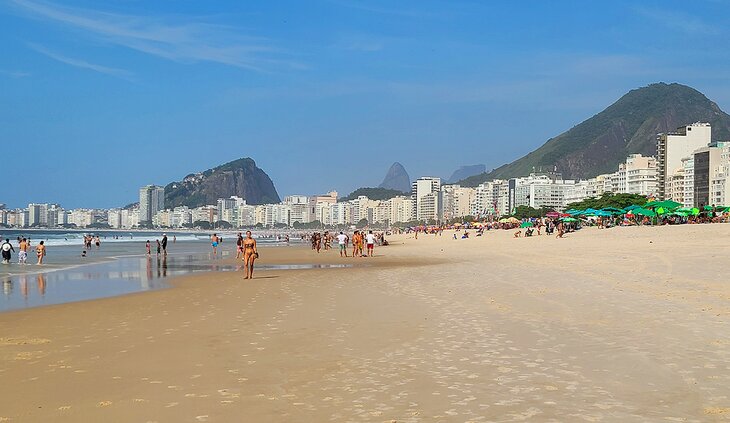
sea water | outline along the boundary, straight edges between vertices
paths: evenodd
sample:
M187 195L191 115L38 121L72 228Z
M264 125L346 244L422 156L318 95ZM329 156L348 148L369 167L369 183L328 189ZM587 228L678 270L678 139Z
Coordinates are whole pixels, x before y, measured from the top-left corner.
M37 259L33 251L28 253L28 265L17 264L17 251L13 254L12 263L8 265L0 265L0 281L2 288L0 299L0 311L100 298L168 287L167 278L205 271L241 271L241 266L220 264L217 260L235 255L235 233L223 233L224 243L219 247L217 256L213 256L208 234L168 232L168 254L156 255L156 240L161 238L161 232L138 232L98 231L102 243L98 249L94 244L86 253L86 257L81 256L83 232L1 230L0 235L3 239L9 238L17 250L17 236L29 238L35 247L42 239L47 246L48 253L41 266L35 264ZM258 245L277 246L286 246L287 244L273 237L257 238ZM269 266L261 265L258 270L314 267L306 265L284 266ZM150 239L152 254L147 257L145 243Z

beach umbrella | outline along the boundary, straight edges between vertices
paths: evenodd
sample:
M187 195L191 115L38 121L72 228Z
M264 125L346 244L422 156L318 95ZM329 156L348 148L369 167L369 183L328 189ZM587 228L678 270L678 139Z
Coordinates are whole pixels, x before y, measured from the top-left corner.
M634 210L638 208L642 208L641 206L637 205L631 205L624 208L623 211L630 211Z
M546 212L546 217L555 218L560 216L560 213L556 212L548 212L547 214Z
M560 219L564 222L576 222L579 220L572 217L567 217Z
M666 200L662 201L656 201L647 203L644 207L645 209L650 208L656 209L657 208L661 208L668 209L672 210L681 206L683 204L670 200Z
M607 211L602 210L598 210L593 213L595 216L602 217L608 217L612 216L612 213Z
M509 221L509 219L507 218L502 218L497 222L502 223L508 223Z
M522 228L533 227L533 223L528 221L520 224L520 228Z
M511 217L507 219L508 224L509 223L516 223L514 224L520 223L520 220L514 217Z
M613 207L606 207L600 210L605 211L612 213L623 213L623 209L621 209Z
M642 208L637 208L639 209L634 209L633 212L635 214L645 216L652 217L656 216L656 213L654 211Z

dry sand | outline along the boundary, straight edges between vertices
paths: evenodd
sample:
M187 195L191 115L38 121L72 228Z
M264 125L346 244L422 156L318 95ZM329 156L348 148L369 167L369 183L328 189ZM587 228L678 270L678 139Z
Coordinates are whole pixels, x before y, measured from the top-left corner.
M172 289L0 314L0 422L317 422L330 421L405 422L526 421L689 422L728 421L730 414L730 294L727 277L730 225L714 225L650 228L586 229L561 240L549 237L513 239L509 231L490 232L479 238L453 241L447 231L443 236L393 237L394 245L376 249L377 258L341 260L335 250L317 255L306 248L262 250L261 263L352 263L355 268L259 272L253 281L243 281L241 273L211 273L179 279Z

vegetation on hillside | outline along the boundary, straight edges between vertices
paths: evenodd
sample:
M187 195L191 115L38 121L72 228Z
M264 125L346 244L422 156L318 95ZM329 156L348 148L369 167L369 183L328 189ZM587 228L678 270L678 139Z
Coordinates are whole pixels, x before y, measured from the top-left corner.
M679 84L657 83L631 91L604 110L567 131L549 140L538 149L515 161L488 172L462 180L460 184L466 186L475 186L487 180L526 176L533 171L550 171L556 168L566 178L588 178L604 173L614 172L628 154L656 155L656 133L675 130L679 126L701 121L711 123L714 139L730 139L730 116L696 89Z
M407 195L407 194L398 190L391 189L385 188L369 188L365 187L363 188L359 188L351 193L347 196L339 200L342 201L348 201L356 199L359 196L365 196L372 200L387 200L399 196Z

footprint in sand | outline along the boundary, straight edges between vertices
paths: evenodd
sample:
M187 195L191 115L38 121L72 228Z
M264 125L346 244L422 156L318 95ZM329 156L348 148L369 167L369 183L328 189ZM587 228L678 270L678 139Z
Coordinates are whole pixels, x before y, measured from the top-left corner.
M704 413L707 415L726 415L730 416L730 407L708 407L704 409Z
M136 403L143 403L148 402L148 400L140 398L137 398L133 399L133 402Z
M207 421L209 417L208 415L202 415L200 416L196 416L196 420L203 422Z
M61 406L57 408L59 409L57 410L61 411L65 411L71 409L71 406Z
M98 407L106 407L112 405L112 401L102 401L97 404Z
M29 345L38 345L52 342L48 339L40 338L13 338L7 337L9 338L0 338L0 346L6 346Z

